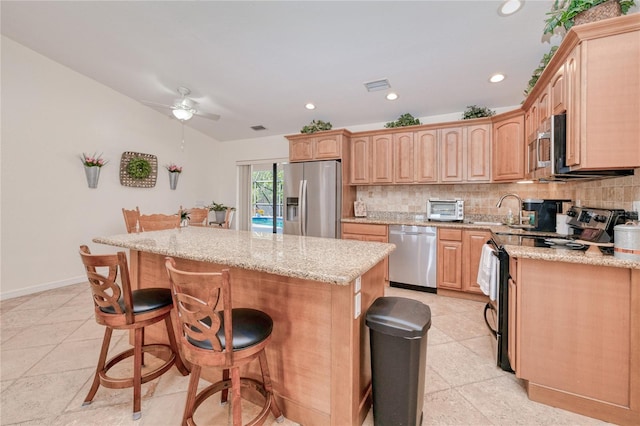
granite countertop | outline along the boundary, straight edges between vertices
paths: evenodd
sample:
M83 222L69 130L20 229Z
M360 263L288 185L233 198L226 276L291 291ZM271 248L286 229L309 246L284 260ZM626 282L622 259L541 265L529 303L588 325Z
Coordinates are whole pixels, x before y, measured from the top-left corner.
M396 248L393 244L324 238L307 237L201 227L188 227L176 229L100 237L93 238L93 242L151 253L225 265L238 268L334 284L346 285L373 267L391 253Z
M583 250L574 250L559 248L534 247L509 244L509 238L499 234L507 233L517 235L525 234L543 237L566 238L566 236L551 232L536 232L520 229L515 229L504 225L492 224L492 222L499 223L494 217L472 217L462 222L451 222L427 221L422 214L414 215L402 213L395 214L387 212L377 216L362 218L343 218L342 223L349 223L425 226L430 226L442 228L482 229L490 231L496 235L509 255L513 257L565 262L636 269L640 269L640 261L624 260L610 255L594 256L588 254Z

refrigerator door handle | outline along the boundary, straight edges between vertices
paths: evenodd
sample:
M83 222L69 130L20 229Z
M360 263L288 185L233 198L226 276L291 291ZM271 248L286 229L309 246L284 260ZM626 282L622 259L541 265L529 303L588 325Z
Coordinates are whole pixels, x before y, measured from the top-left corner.
M307 231L306 227L307 217L307 198L306 200L307 192L307 180L300 180L299 195L300 211L299 222L299 235L306 236Z

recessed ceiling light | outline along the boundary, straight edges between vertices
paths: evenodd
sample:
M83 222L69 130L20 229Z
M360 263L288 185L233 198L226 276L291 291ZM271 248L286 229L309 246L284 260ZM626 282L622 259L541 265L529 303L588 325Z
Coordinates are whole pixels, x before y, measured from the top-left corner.
M392 101L398 99L399 96L395 93L393 92L386 94L386 99Z
M305 106L306 109L311 110L315 109L317 107L312 103L307 103Z
M498 10L498 14L501 16L507 16L511 15L515 13L522 8L523 4L524 4L524 0L505 0L501 5Z
M495 74L490 77L489 81L493 83L497 83L502 81L506 78L504 74L503 74L497 73L499 74Z

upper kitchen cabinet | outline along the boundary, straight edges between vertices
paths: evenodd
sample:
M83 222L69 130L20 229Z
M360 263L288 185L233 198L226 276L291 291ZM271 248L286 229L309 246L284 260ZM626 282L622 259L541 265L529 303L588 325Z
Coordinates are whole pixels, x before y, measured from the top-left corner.
M370 177L370 167L371 163L370 156L371 136L355 136L351 138L350 147L350 159L351 163L350 168L350 184L357 185L369 184L371 182Z
M414 159L415 183L434 183L438 181L438 132L435 128L431 130L422 130L414 133Z
M492 133L491 124L480 124L467 126L467 141L465 153L466 155L466 174L465 178L467 182L487 182L490 180L491 166L491 135Z
M350 132L344 129L332 130L309 134L301 134L286 136L289 141L289 160L293 162L336 159L340 161L343 157L343 150L348 144L348 140L350 136Z
M441 167L440 180L442 182L460 183L464 180L464 150L466 130L462 127L454 127L440 130L440 163Z
M440 181L444 183L486 182L490 180L491 124L477 124L475 125L447 128L440 130Z
M393 136L391 133L372 135L372 166L371 183L375 184L384 183L393 183L393 168L394 164L393 153Z
M494 117L493 128L493 142L492 157L493 181L514 181L523 179L525 174L524 160L525 156L524 121L524 113L520 110L515 111L503 114Z
M395 183L413 183L415 180L415 162L414 139L414 132L399 132L393 134L393 153L395 160L393 166L393 179Z
M549 114L567 113L567 150L565 162L573 171L589 171L640 168L640 35L640 14L632 14L588 24L574 26L568 33L523 105L523 109L529 114L535 109L540 110L540 98L546 93L550 95Z

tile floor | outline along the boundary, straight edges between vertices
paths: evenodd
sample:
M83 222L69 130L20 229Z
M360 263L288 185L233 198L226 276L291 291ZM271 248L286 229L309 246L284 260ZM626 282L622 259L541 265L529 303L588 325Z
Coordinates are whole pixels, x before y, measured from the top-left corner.
M85 407L81 406L90 385L104 329L95 323L87 286L80 284L18 298L0 302L0 376L1 382L0 425L179 425L189 377L182 377L175 368L155 381L143 385L142 418L134 422L131 418L131 389L117 390L100 388L92 404ZM399 289L390 288L386 294L418 299L431 307L432 325L428 333L427 366L424 406L424 425L580 425L603 424L602 422L528 400L520 380L496 367L494 341L482 319L484 304L476 302ZM227 425L225 409L213 401L199 420L202 425ZM124 333L114 334L112 346L123 347L129 344ZM373 419L371 411L363 425L373 426ZM271 416L266 424L277 425ZM282 425L289 426L296 424L287 420Z

